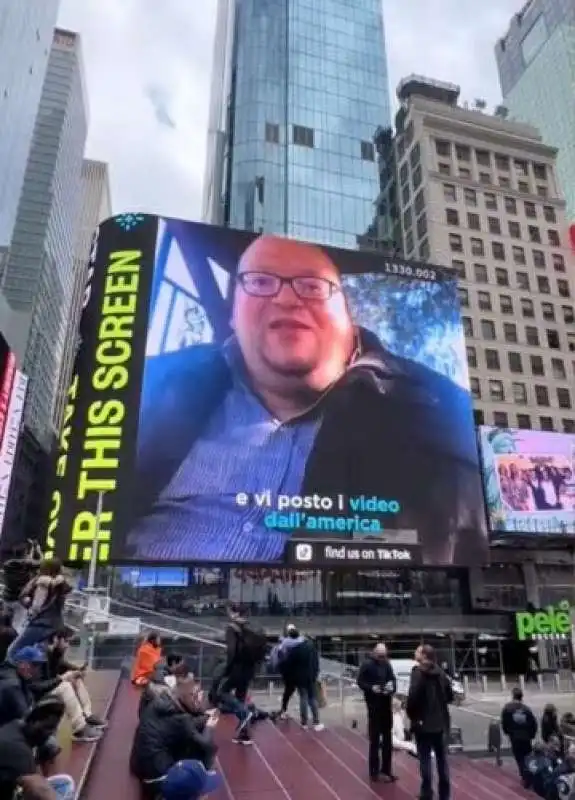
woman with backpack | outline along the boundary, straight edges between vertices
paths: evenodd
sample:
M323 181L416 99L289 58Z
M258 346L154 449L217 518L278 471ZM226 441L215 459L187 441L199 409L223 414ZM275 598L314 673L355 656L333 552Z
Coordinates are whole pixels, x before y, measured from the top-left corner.
M7 653L7 661L15 653L24 647L43 643L52 637L56 632L65 628L63 615L66 597L73 588L66 580L62 572L62 563L57 559L45 559L41 564L37 575L29 581L22 591L20 597L22 603L28 610L28 622L21 633L11 644Z

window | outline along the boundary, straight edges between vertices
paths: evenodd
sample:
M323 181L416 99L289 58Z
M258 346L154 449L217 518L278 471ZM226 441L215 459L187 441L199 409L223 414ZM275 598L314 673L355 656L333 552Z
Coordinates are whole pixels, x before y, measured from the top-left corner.
M531 326L525 326L526 343L531 346L539 346L540 341L538 328Z
M450 164L446 163L440 163L439 162L438 167L439 174L444 175L442 176L447 176L451 175L451 168Z
M479 181L484 184L490 185L492 182L491 174L486 172L479 172Z
M414 239L413 232L409 231L405 238L405 250L408 256L408 258L414 248Z
M526 161L518 159L514 159L514 164L515 170L519 176L528 176L529 172L528 171L528 165Z
M510 214L517 214L517 206L516 201L514 198L506 196L504 199L505 211Z
M525 201L524 204L524 208L525 216L529 218L536 218L536 207L534 203Z
M547 176L546 165L538 163L533 163L533 170L535 178L538 180L547 181Z
M514 402L518 404L527 404L527 389L524 383L513 382L512 385L512 394Z
M474 264L474 275L476 283L488 283L488 275L486 266L481 264Z
M555 209L551 206L543 206L543 212L545 220L550 223L555 224L557 220L556 219L556 214Z
M460 305L463 307L469 307L469 294L468 290L462 287L458 287L458 293Z
M541 305L542 315L544 320L549 321L555 321L555 312L553 304L544 301Z
M505 295L500 295L500 309L501 313L506 314L513 314L513 304L511 296Z
M526 260L525 251L523 247L517 246L513 246L512 249L513 260L515 264L520 265L526 265Z
M534 249L532 252L533 263L536 268L545 268L546 264L545 255L543 251Z
M546 334L548 345L551 349L560 349L560 343L559 336L557 331L552 329L547 329Z
M488 340L495 340L496 336L496 331L494 322L487 320L481 320L481 334L483 339Z
M503 188L510 188L511 184L509 177L505 176L499 175L498 181L499 185Z
M408 230L412 225L412 212L411 208L407 208L404 213L403 216L403 224L404 230Z
M468 227L472 230L478 231L481 230L480 219L479 215L476 213L468 213L467 217L468 223Z
M522 313L523 317L534 317L534 307L533 303L530 299L526 298L521 298L521 305Z
M497 210L497 198L495 194L489 192L485 192L484 196L484 200L486 209L491 210Z
M541 431L553 431L554 427L552 418L547 416L542 416L539 418L540 426Z
M575 314L573 308L570 306L562 306L562 310L564 322L568 324L572 324L575 320Z
M570 434L575 433L575 420L571 419L562 419L563 432Z
M548 187L544 185L539 185L539 183L536 187L536 193L539 197L543 198L547 198L548 196Z
M496 168L500 171L509 171L510 161L508 157L504 155L499 154L495 154L495 160Z
M443 188L444 198L446 202L455 202L457 199L457 191L455 185L443 183Z
M449 234L449 242L450 248L452 252L462 252L463 250L462 238L460 234Z
M518 181L518 191L523 194L529 194L530 192L530 187L528 182L526 181Z
M535 385L535 397L537 405L542 406L549 406L549 395L547 387L543 385Z
M568 281L563 279L557 279L557 286L558 294L562 297L566 298L570 297L570 289Z
M508 414L505 412L495 411L493 415L493 421L495 426L501 428L508 428Z
M474 256L479 256L483 257L485 253L484 248L483 240L478 238L471 238L471 251Z
M544 376L544 367L543 360L541 356L532 355L530 358L531 371L534 376Z
M416 224L417 234L419 239L421 239L426 235L427 231L427 219L426 214L422 214L418 219Z
M495 273L496 281L497 285L502 286L509 286L509 279L507 270L503 268L496 268Z
M481 387L480 380L475 377L470 377L470 388L471 394L474 399L481 399Z
M572 406L570 393L569 389L565 388L557 388L557 397L559 408L566 409L570 409Z
M460 260L452 259L452 267L455 271L458 277L464 279L466 278L465 262Z
M470 147L463 145L456 145L456 156L458 160L467 162L470 161L471 154Z
M462 321L464 333L465 337L474 337L473 323L471 318L467 317L462 317Z
M422 190L415 195L414 204L414 209L416 214L419 214L423 209L425 204L424 195L424 191Z
M430 247L428 239L424 239L420 244L419 249L419 254L420 260L424 261L428 261L430 257Z
M477 368L477 355L476 348L472 346L467 346L466 349L468 367Z
M521 227L519 223L515 221L509 221L508 225L509 235L511 238L520 239L521 237Z
M515 373L522 373L523 369L521 355L516 352L508 352L508 360L510 372Z
M560 238L558 232L555 230L549 229L547 232L548 242L551 246L558 247L560 246Z
M478 206L477 205L477 192L473 189L468 188L464 188L464 197L466 205L474 207Z
M466 179L470 179L471 177L471 170L468 168L463 167L459 167L459 174L460 178Z
M476 150L476 156L477 164L481 166L487 166L487 167L491 166L491 161L490 152L483 150Z
M441 140L435 140L436 151L437 155L444 157L451 157L451 144L449 141Z
M492 242L492 254L494 259L501 260L505 260L505 252L504 245L500 242Z
M446 211L446 221L448 225L459 226L459 216L457 210L448 208Z
M497 350L491 349L485 349L485 355L486 365L488 369L499 370L500 368L500 363L499 354Z
M314 130L305 126L293 125L293 144L303 146L310 148L314 148Z
M491 297L489 292L481 291L478 294L478 305L480 310L491 311L492 309Z
M489 380L489 396L491 401L496 402L503 402L505 398L504 391L503 382L500 380Z
M550 294L551 291L549 279L545 276L537 275L537 283L538 291L543 294Z
M558 358L551 358L551 364L553 377L559 380L563 380L566 379L566 370L565 365L562 359Z
M278 144L280 139L280 128L279 124L267 122L265 124L265 141L269 143Z
M410 163L413 169L419 164L421 152L421 148L419 142L416 142L414 146L413 146L409 155Z
M400 171L400 183L403 187L408 181L409 177L409 170L407 162L402 164Z
M375 159L375 152L374 143L367 141L361 141L361 159L367 161L373 162Z
M504 338L506 342L513 343L517 343L518 341L517 326L513 323L507 323L506 321L503 325Z
M525 414L517 414L517 425L519 429L531 429L531 420L529 415Z
M554 270L558 272L565 272L565 263L564 258L561 254L554 253L552 256L552 261Z
M485 419L484 412L479 409L473 409L474 424L477 426L481 426L485 424Z
M530 291L530 286L528 274L523 272L517 272L516 275L517 287L522 290Z
M422 172L421 165L418 165L414 170L412 174L412 180L414 191L418 189L421 184L422 180Z
M492 234L501 235L501 227L499 218L495 217L488 217L488 228L490 233Z
M409 183L407 183L403 186L402 191L402 201L404 206L406 206L410 201L410 188Z
M539 229L537 226L529 225L528 228L528 232L529 240L533 243L537 243L537 244L541 243L541 238Z

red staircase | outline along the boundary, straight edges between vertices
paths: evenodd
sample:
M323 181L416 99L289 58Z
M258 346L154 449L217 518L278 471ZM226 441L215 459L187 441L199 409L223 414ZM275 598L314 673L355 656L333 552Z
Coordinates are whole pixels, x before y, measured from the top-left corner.
M344 727L329 728L320 733L302 731L295 722L280 723L276 726L268 722L255 726L253 747L241 747L230 742L234 724L231 719L223 719L217 734L219 744L218 767L224 778L224 786L213 800L311 800L378 800L412 800L417 797L419 786L417 763L415 759L404 754L395 755L394 769L399 779L395 785L370 784L367 774L367 741L361 734ZM128 762L137 715L139 694L126 680L120 684L111 712L109 728L99 744L80 794L81 800L140 800L139 786L129 775ZM471 760L464 756L453 756L450 760L454 800L524 800L532 796L521 788L514 772L484 761Z

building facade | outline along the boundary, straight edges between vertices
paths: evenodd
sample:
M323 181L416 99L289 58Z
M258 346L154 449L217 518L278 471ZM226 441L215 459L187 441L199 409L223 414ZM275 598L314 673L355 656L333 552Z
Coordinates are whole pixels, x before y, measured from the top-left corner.
M83 156L87 132L87 115L80 40L77 34L57 29L53 32L53 40L27 164L9 255L2 277L2 291L11 308L27 316L26 341L18 342L16 348L24 369L30 380L25 422L42 446L49 447L55 428L58 384L74 282L74 252L78 215L81 201Z
M0 0L0 99L0 215L0 269L7 254L12 236L39 104L60 0L28 0L24 3L11 0Z
M377 126L389 124L390 115L382 9L380 0L364 0L360 5L337 0L221 0L216 35L216 54L210 124L204 206L207 221L247 230L270 232L354 249L373 219L373 201L378 189L373 137Z
M575 216L575 98L573 92L575 77L575 2L571 0L531 0L512 18L508 31L496 44L495 51L503 100L512 117L533 125L539 129L545 143L558 148L557 171L561 189L566 201L568 218L571 222Z
M65 346L59 378L56 410L54 416L57 432L61 429L67 394L71 378L75 355L77 350L79 325L86 283L89 258L93 237L98 225L112 214L108 163L85 159L82 165L82 185L80 214L78 221L74 259L72 296L66 325Z

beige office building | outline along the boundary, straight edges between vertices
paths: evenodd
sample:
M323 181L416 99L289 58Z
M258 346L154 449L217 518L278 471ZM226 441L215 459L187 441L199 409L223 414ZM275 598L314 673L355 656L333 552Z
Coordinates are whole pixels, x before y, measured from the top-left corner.
M459 106L459 87L412 76L399 83L398 96L401 103L394 142L399 220L395 236L406 257L454 267L460 279L460 294L476 423L575 433L575 284L565 211L555 172L556 149L544 144L535 128L506 120L501 116Z

